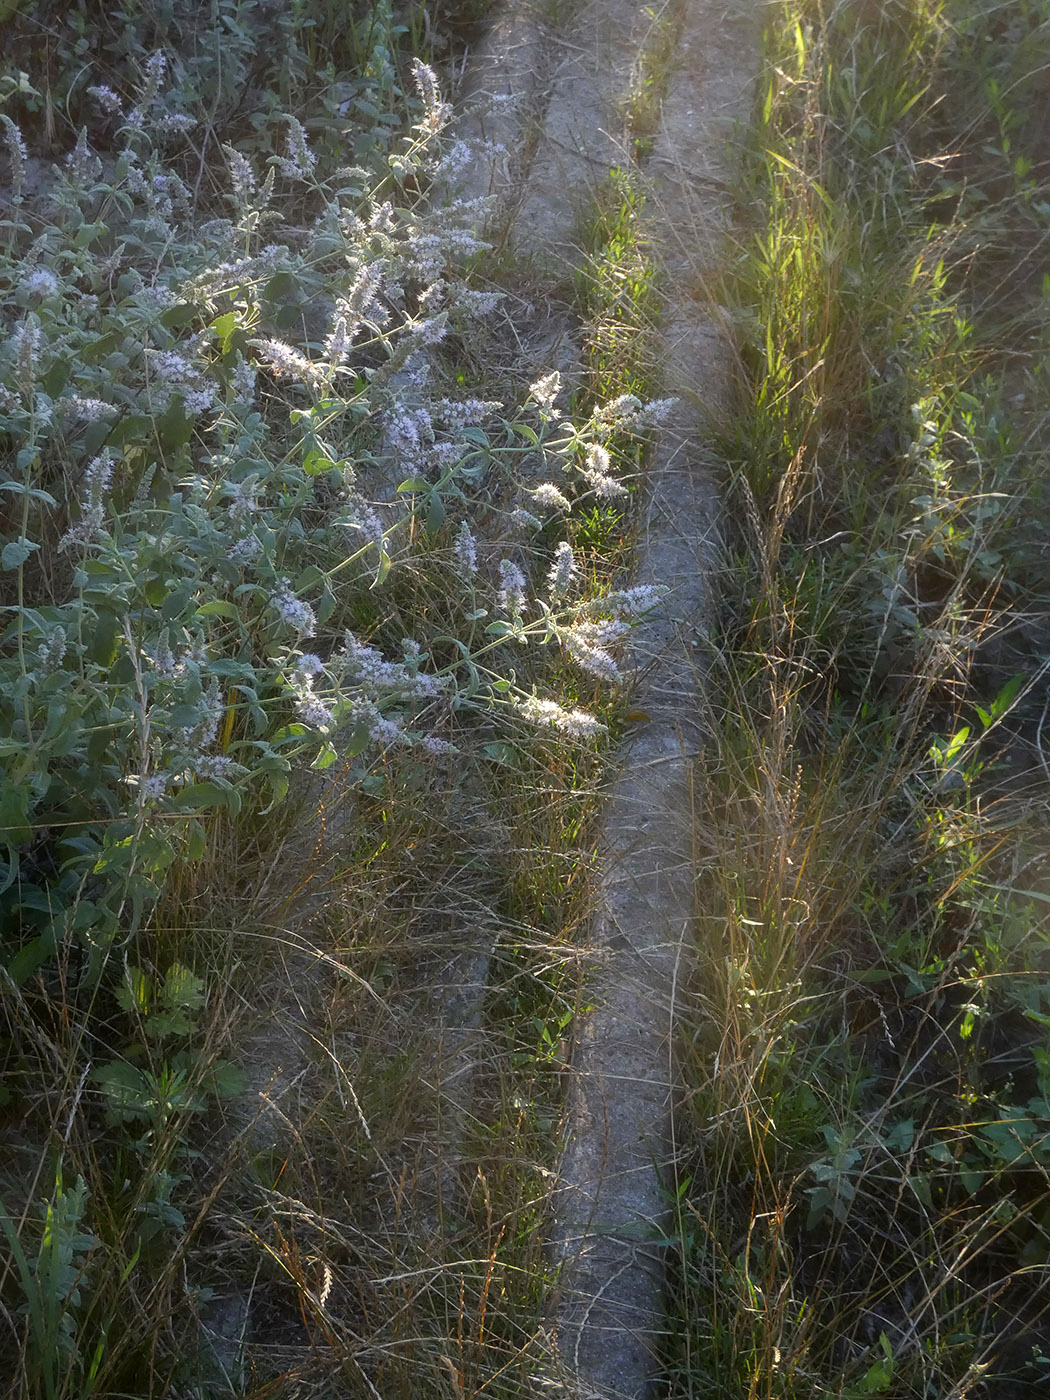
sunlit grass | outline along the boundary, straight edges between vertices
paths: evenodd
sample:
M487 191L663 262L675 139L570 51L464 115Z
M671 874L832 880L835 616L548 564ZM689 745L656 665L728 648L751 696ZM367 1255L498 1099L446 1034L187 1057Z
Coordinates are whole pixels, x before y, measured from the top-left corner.
M709 751L701 763L696 975L681 1032L681 1269L672 1304L674 1394L770 1396L935 1396L1022 1393L1044 1375L1048 1174L1045 1029L1048 976L1043 770L1037 758L1046 592L1032 547L1031 511L1044 509L1045 331L1019 349L987 291L986 270L1011 286L1011 315L1039 315L1043 291L1027 250L1033 188L1017 185L1039 167L1041 135L1008 100L1039 85L1046 28L1025 5L961 12L936 6L782 5L770 21L748 189L755 227L741 242L733 290L747 375L724 446L731 531L722 638L711 667ZM965 166L967 195L946 222L941 213ZM1024 56L1000 36L1023 32ZM1000 262L1016 239L1016 273ZM980 82L963 78L978 51Z

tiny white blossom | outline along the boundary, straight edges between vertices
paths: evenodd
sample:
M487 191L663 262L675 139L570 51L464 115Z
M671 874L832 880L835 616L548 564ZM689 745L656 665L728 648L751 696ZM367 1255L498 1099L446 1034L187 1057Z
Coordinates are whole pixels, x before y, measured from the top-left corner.
M511 512L510 519L511 523L517 527L534 531L542 528L543 522L537 517L522 507L517 507Z
M595 613L611 613L615 616L638 617L649 611L658 604L667 591L664 585L643 584L634 586L629 589L610 593L594 600L588 606L588 611Z
M458 753L456 746L445 740L435 735L425 735L421 741L421 746L428 752L434 755L441 755Z
M324 668L321 660L316 654L304 653L296 659L294 668L297 676L303 679L311 678L322 672Z
M457 402L446 398L438 401L434 406L434 414L453 429L476 425L502 410L504 406L500 401L487 401L475 398Z
M606 731L606 727L585 711L577 709L567 710L552 701L542 700L532 696L520 705L521 713L528 719L541 726L552 728L573 738L584 740L596 737Z
M535 381L530 387L529 395L540 410L542 416L547 419L553 416L553 405L561 389L561 376L559 371L553 371Z
M463 521L460 525L453 547L453 558L456 569L460 576L466 579L470 579L476 575L478 569L477 552L477 542L466 521Z
M110 115L123 115L123 103L119 96L109 87L105 85L95 85L87 89L88 94L94 98L103 112Z
M599 679L608 683L618 683L621 679L620 671L615 661L609 653L599 647L589 646L571 637L566 637L566 649L572 658L581 668Z
M619 396L597 410L590 421L598 428L607 430L624 426L633 420L642 408L642 401L635 395L628 393Z
M501 610L511 617L519 615L524 611L526 581L519 567L508 559L502 559L499 564L500 587L498 593L498 603Z
M380 715L370 726L369 731L372 740L383 745L392 745L402 741L403 735L401 728L397 721Z
M412 63L413 76L424 106L424 118L421 125L428 134L436 134L446 125L451 115L451 107L442 101L437 77L431 67L417 58Z
M234 369L231 376L231 389L236 400L248 404L253 403L257 379L257 370L248 361L240 360Z
M0 113L0 121L3 125L11 168L11 182L12 198L15 203L21 203L21 192L24 181L28 152L20 128L6 113Z
M568 591L577 570L571 546L562 540L556 547L554 561L548 573L548 583L551 594L555 599L563 597Z
M257 561L263 553L263 543L254 535L248 535L232 543L227 552L227 557L232 564L241 567L249 566Z
M194 760L194 765L198 778L214 779L216 778L228 780L245 770L229 756L218 754L197 754Z
M533 498L539 506L549 509L554 509L566 513L571 512L571 504L561 491L551 483L544 483L530 492Z
M224 144L222 148L227 161L234 197L240 205L247 207L256 191L257 185L253 169L248 159L231 145Z
M165 112L156 120L156 130L163 135L172 135L183 134L194 128L197 124L197 119L188 113L182 112Z
M316 156L310 149L304 128L297 118L290 116L285 116L288 128L286 143L287 156L278 160L281 171L288 179L305 180L311 175L316 164Z
M117 412L117 407L99 399L78 397L74 395L57 400L54 407L60 416L87 422L98 421L111 413Z
M273 373L279 377L290 377L310 387L319 387L325 380L325 367L312 362L300 353L284 342L276 339L250 340L250 345L256 348Z
M299 716L303 722L316 729L326 729L331 725L334 717L333 711L318 698L308 691L298 700L296 708Z
M302 636L314 636L316 629L316 618L312 608L305 602L296 597L287 578L279 579L276 589L271 595L270 602L284 624L294 627Z

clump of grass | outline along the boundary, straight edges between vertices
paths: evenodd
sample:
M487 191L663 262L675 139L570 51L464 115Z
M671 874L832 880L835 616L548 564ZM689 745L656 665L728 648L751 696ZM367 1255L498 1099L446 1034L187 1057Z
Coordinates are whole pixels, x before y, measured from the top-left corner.
M624 123L634 159L641 161L651 154L663 104L672 75L676 50L682 30L686 7L678 0L670 0L662 5L646 7L644 13L650 24L639 48L627 98L624 104Z
M1033 550L1032 514L1043 520L1044 332L1034 333L1020 354L1005 325L1037 316L1044 292L1031 271L1028 231L1046 169L1041 138L1002 94L1039 87L1046 37L1023 6L996 7L992 42L982 41L979 85L963 80L989 16L979 5L780 5L766 35L768 69L755 120L755 241L741 250L736 291L747 377L725 445L734 518L721 642L712 667L712 750L700 777L709 815L698 835L698 963L680 1051L686 1099L677 1124L686 1144L677 1203L682 1245L673 1312L678 1343L670 1359L674 1394L955 1396L1023 1393L1045 1375L1047 1143L1045 1004L1049 989L1038 727L1046 593ZM1010 288L1010 311L986 295L989 272ZM1014 25L1027 36L1023 58L999 40Z

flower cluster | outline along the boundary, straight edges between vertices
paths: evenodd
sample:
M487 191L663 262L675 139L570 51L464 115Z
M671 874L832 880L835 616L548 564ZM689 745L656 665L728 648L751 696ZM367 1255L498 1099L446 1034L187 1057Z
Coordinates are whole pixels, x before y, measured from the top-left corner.
M438 756L456 751L439 733L478 707L523 718L563 739L592 740L604 727L590 715L523 692L508 662L509 647L556 645L585 673L612 684L620 678L617 647L659 594L638 590L587 600L585 563L569 542L579 499L622 497L612 433L648 422L643 404L624 396L577 426L558 407L563 385L557 370L539 377L516 403L490 397L454 372L459 341L487 342L478 318L513 313L504 295L467 286L457 267L480 247L478 202L453 199L429 208L413 192L464 167L465 148L440 144L448 112L430 68L414 67L423 117L403 140L403 159L378 169L373 194L347 195L347 179L330 180L301 123L282 118L264 176L244 151L223 147L228 216L198 223L194 195L163 155L168 139L191 126L169 90L169 66L159 53L123 91L97 84L90 92L107 124L104 162L82 129L54 182L66 227L107 229L70 247L12 225L14 260L9 334L0 343L0 419L22 449L11 460L34 463L45 446L66 464L67 497L55 502L25 467L26 499L62 520L61 548L90 551L71 571L75 601L41 610L26 626L30 704L51 705L54 691L94 688L91 714L72 696L74 724L113 734L114 764L139 804L213 805L235 789L271 782L275 796L300 753L352 756L361 777L375 760L374 745ZM393 570L424 597L436 587L454 596L419 610L419 634L394 657L380 648L406 593L385 582ZM13 121L1 119L15 199L28 170L25 142ZM21 567L35 549L29 531L5 545L5 567ZM0 657L0 708L15 689ZM39 734L49 733L51 710L38 710Z
M412 66L412 72L424 109L424 113L420 128L426 136L436 135L446 126L452 111L451 107L442 100L438 80L432 68L418 59L414 59Z
M112 482L113 472L113 454L108 448L89 463L83 474L80 497L81 507L81 519L67 531L60 541L59 549L64 550L76 545L90 544L102 531L105 519L105 506Z
M552 701L531 696L522 702L518 707L521 714L532 723L541 727L549 728L576 740L588 740L596 738L606 732L606 727L586 711L565 708Z
M316 616L310 605L295 595L287 578L278 579L277 586L270 597L270 605L277 614L282 624L294 628L302 637L314 637L316 630Z
M526 580L519 566L509 559L502 559L499 564L499 578L498 605L501 612L510 617L520 616L524 612L526 604Z
M578 572L571 546L566 541L562 541L556 546L554 560L548 573L548 586L552 599L559 601L566 596L572 583Z

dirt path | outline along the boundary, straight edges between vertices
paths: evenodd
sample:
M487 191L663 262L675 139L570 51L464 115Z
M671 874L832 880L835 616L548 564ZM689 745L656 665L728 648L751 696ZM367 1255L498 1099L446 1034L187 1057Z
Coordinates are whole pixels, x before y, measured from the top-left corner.
M711 574L717 548L718 502L706 460L710 421L725 402L729 346L711 290L727 229L725 190L734 125L745 117L757 55L757 25L740 0L692 0L687 8L655 15L623 0L595 0L553 20L520 6L501 15L473 66L473 91L514 97L517 109L477 126L510 153L478 162L470 192L499 196L489 230L553 282L581 260L575 237L579 212L613 167L631 163L623 117L627 96L647 70L643 55L661 42L672 58L649 72L663 96L642 170L650 230L666 289L660 328L664 390L681 400L650 467L638 580L670 585L662 613L645 627L637 654L636 708L648 715L626 747L605 820L603 887L590 950L592 1011L578 1037L556 1220L557 1245L564 1263L552 1369L575 1398L642 1397L657 1374L667 1191L673 1177L671 1041L676 985L693 909L691 762L701 743L698 654L711 608Z

